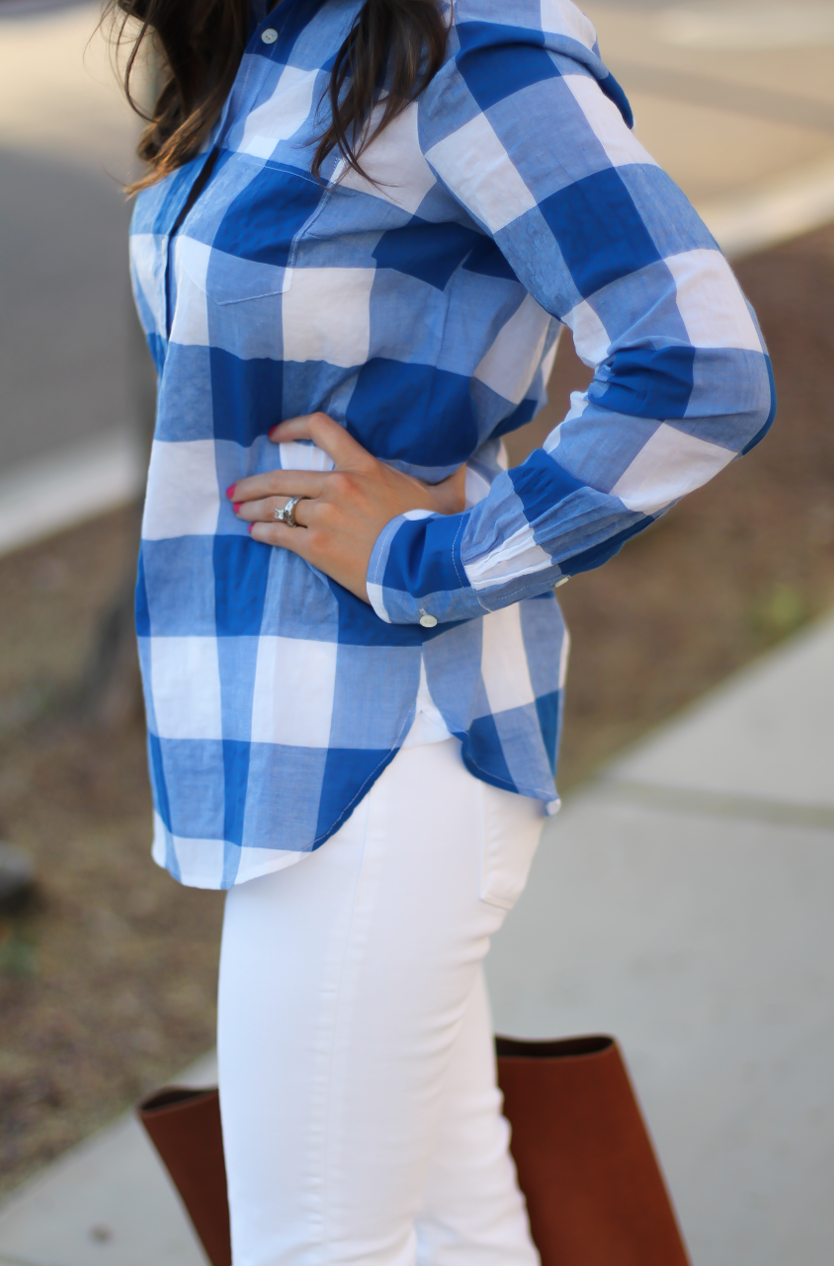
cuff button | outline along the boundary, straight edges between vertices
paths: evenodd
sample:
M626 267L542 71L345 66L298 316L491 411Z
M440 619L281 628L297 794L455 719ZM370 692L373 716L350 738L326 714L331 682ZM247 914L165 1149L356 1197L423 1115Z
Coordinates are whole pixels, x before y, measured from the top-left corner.
M436 617L426 613L425 613L420 616L419 621L420 625L426 628L432 628L436 626L438 622Z

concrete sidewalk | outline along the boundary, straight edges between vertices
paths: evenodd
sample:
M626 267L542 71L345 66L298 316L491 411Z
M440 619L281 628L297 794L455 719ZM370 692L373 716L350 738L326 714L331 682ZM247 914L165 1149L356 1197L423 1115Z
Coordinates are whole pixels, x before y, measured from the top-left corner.
M134 1116L128 1115L67 1153L27 1184L0 1208L0 1266L206 1266L206 1260L167 1176ZM178 1082L194 1086L216 1084L216 1061L213 1053L183 1072Z
M548 824L528 889L492 948L487 969L497 1030L522 1037L612 1031L623 1046L677 1203L695 1266L829 1266L834 1240L831 1049L834 1045L834 918L834 618L830 617L760 661L607 769ZM137 1125L125 1119L54 1164L0 1209L0 1266L198 1266L202 1258L168 1185ZM214 1076L210 1059L182 1079L200 1085Z
M487 960L497 1030L527 1036L609 1031L622 1043L676 1200L695 1266L828 1266L834 1253L834 1077L831 1070L834 1012L834 619L829 618L743 672L607 769L552 821L531 881Z

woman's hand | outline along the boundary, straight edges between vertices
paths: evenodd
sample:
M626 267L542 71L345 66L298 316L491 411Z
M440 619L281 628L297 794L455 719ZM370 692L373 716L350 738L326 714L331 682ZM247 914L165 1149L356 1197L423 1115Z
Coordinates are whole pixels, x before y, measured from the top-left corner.
M255 540L291 550L362 599L368 601L366 577L373 548L381 531L389 521L406 511L421 508L445 514L456 514L465 508L465 466L437 485L430 485L395 470L374 458L338 424L321 412L282 422L268 434L273 442L310 439L333 459L336 468L329 472L278 470L240 480L227 491L240 519L250 522L250 532ZM298 528L275 521L274 514L292 497L302 497L293 511Z

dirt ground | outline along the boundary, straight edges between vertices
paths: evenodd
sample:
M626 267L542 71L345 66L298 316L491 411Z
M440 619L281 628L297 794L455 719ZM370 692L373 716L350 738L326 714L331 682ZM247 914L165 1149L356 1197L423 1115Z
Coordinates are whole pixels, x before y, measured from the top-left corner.
M40 874L36 899L28 909L0 918L0 1190L7 1190L211 1046L222 896L178 887L149 861L150 810L141 722L135 712L105 725L67 704L95 653L101 619L130 570L135 551L136 513L122 510L0 560L0 838L32 850ZM635 541L602 570L574 579L560 594L574 638L560 786L568 790L589 775L600 762L834 603L834 226L742 263L738 270L770 343L780 398L780 414L769 440ZM558 358L547 415L513 439L516 461L563 414L568 390L584 385L588 374L565 345Z

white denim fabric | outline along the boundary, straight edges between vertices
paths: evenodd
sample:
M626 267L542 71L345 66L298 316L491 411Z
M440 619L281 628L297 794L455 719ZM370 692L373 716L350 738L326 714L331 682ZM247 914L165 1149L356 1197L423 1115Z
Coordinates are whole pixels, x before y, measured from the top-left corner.
M496 1085L491 1023L481 966L490 940L524 886L544 819L542 804L476 780L464 766L457 738L402 749L340 830L302 865L237 884L227 896L220 971L219 1018L220 1091L229 1184L234 1266L538 1266L508 1147L509 1134Z

